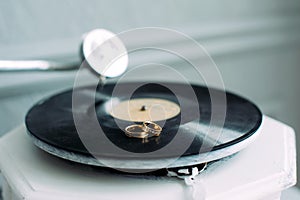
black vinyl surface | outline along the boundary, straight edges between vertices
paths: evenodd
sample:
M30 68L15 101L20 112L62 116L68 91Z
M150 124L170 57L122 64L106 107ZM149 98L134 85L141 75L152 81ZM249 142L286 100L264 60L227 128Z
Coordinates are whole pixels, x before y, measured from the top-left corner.
M134 123L127 121L117 120L118 124L121 125L121 130L116 124L116 120L105 111L104 106L110 97L115 86L114 84L107 84L103 87L98 87L96 93L96 97L92 96L94 90L90 87L85 87L76 89L77 94L82 95L82 100L83 108L72 108L72 90L66 91L39 102L28 111L25 122L27 129L32 135L48 144L71 152L88 155L91 155L81 140L77 132L74 122L72 110L84 120L89 141L92 145L105 146L104 141L94 141L92 137L100 133L89 127L89 118L92 117L90 108L94 106L97 114L97 119L107 138L118 147L129 152L138 153L130 156L137 158L143 158L143 153L153 152L162 148L169 144L175 136L179 134L180 141L162 153L151 155L154 157L164 158L178 156L187 156L209 151L228 147L244 140L254 134L260 126L262 121L262 114L258 108L251 102L239 96L226 92L227 109L224 127L216 127L222 130L225 137L216 143L204 139L206 127L210 124L211 116L211 99L207 88L197 85L192 85L192 88L198 100L194 102L191 98L186 96L186 85L175 83L156 84L146 84L136 90L131 98L160 98L170 100L180 105L181 111L179 115L164 122L156 122L159 124L164 124L162 134L158 137L153 137L145 141L141 139L127 137L123 131L126 126ZM113 97L122 100L126 100L126 91L130 88L143 83L126 83L118 86L123 88L124 93L120 93ZM100 156L113 157L120 157L125 156L116 153L105 148L100 148L100 150L92 153ZM95 105L85 105L85 98L95 98ZM182 145L186 145L188 140L192 140L191 144L186 147L181 148L186 150L179 154L178 150ZM223 92L215 89L210 89L210 92L217 96ZM198 129L193 128L192 123L199 123L202 128ZM178 89L176 95L165 85ZM213 105L217 107L222 107L221 101L219 105ZM200 119L196 114L200 112ZM182 103L179 103L179 97Z

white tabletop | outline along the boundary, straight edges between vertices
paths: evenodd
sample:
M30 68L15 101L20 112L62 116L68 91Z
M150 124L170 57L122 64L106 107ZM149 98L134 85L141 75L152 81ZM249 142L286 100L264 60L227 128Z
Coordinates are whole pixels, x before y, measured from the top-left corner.
M61 199L144 199L187 199L191 192L191 188L185 185L183 181L175 178L163 177L141 176L128 176L109 173L102 170L74 163L60 159L46 153L34 146L30 138L26 133L24 125L3 136L0 140L0 168L6 180L15 199L28 199L33 200L44 199L48 200ZM261 134L254 142L235 156L217 162L208 167L203 173L197 176L195 190L198 199L220 200L227 199L245 200L278 198L281 191L295 184L296 180L296 161L294 132L290 127L265 116Z

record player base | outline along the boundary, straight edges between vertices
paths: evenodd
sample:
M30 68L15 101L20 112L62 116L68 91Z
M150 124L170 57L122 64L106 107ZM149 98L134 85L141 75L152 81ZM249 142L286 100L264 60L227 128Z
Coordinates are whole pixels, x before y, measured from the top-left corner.
M122 175L104 171L98 168L75 163L52 156L34 146L26 132L24 125L8 133L0 139L0 167L3 177L3 200L19 200L23 199L34 200L44 200L109 199L150 199L163 200L170 199L174 200L189 199L193 190L197 199L220 200L228 199L235 200L249 200L262 199L267 200L280 199L281 192L295 184L296 180L296 160L294 131L289 127L268 117L264 116L261 134L256 140L245 149L230 158L226 158L212 164L200 175L196 179L194 190L185 185L183 181L175 178L138 175Z

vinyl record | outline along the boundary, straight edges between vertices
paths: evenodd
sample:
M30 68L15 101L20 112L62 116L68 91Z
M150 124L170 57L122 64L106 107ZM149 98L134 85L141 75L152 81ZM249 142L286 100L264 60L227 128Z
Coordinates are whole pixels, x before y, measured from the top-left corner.
M210 97L210 93L219 94L224 92L218 90L196 85L191 86L196 97L196 102L185 96L186 85L178 83L155 83L151 84L135 83L124 83L118 86L123 91L113 96L114 84L107 84L103 87L98 87L95 94L91 86L75 89L82 99L82 107L72 108L72 90L66 91L39 102L29 110L26 116L26 126L29 134L33 136L37 145L44 150L61 157L66 158L52 148L71 154L67 159L80 162L81 157L93 159L93 155L111 159L134 159L143 160L145 153L154 152L169 145L176 135L180 135L180 142L162 153L152 155L151 158L161 160L176 157L188 159L194 156L211 154L223 151L224 156L234 153L243 147L234 148L229 154L225 149L231 147L236 147L243 143L256 134L262 122L262 113L253 103L239 96L226 92L226 115L224 126L214 128L222 131L221 136L216 137L206 133L210 124L212 103ZM128 137L124 132L125 127L135 123L139 124L147 118L145 112L150 103L150 107L158 105L157 109L152 110L155 123L162 125L163 129L159 137L152 137L146 140ZM105 146L104 141L94 141L93 137L100 133L89 128L89 120L92 116L93 109L96 113L98 122L107 138L120 149L134 153L129 156L119 155L100 146ZM74 121L74 112L83 118L91 145L95 145L100 147L98 152L89 152L78 134ZM136 85L141 85L128 100L126 91ZM85 105L85 98L95 98L95 105ZM177 150L188 140L192 141L189 146L183 147L184 151L179 154ZM133 106L128 115L123 110L128 110L128 106L124 109L123 104L128 105L133 99ZM176 96L169 88L178 88ZM214 160L223 156L218 155L207 159ZM86 164L98 165L90 161ZM162 109L165 114L161 118ZM218 107L223 105L213 105Z

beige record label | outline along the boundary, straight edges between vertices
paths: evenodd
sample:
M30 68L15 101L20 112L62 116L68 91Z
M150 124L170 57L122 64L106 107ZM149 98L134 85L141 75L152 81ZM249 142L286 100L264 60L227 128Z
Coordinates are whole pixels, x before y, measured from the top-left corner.
M114 117L122 120L138 122L151 121L160 121L168 119L174 117L180 113L180 109L179 105L175 103L168 100L156 98L135 98L137 99L126 100L112 106L110 112L110 114Z

